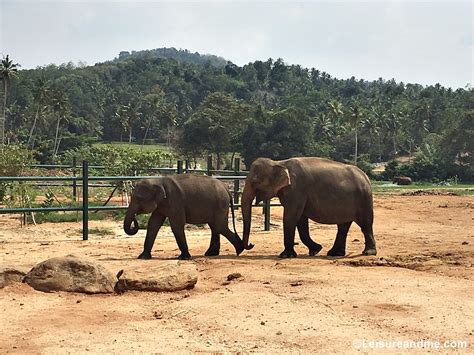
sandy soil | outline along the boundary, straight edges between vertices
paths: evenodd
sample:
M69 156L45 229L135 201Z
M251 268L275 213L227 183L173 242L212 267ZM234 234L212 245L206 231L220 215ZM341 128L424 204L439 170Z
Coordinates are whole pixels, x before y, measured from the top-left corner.
M252 242L256 244L254 249L236 258L228 241L222 240L221 257L203 258L210 239L209 230L190 226L187 232L190 250L199 271L199 281L194 289L175 293L128 292L122 295L93 295L38 292L23 284L15 284L0 290L1 325L0 353L62 353L241 352L272 353L291 352L316 353L381 351L371 341L440 341L467 341L468 348L456 351L473 352L474 312L473 292L474 288L474 196L376 196L375 201L375 232L379 253L377 257L362 257L363 237L357 227L353 226L348 237L347 256L343 258L329 258L324 256L335 238L335 226L311 224L312 238L325 246L320 256L309 258L303 244L297 245L298 259L283 260L276 257L282 249L281 209L272 209L272 232L263 232L259 208L254 210ZM135 259L142 247L144 232L140 231L136 237L126 237L119 222L109 221L91 222L90 241L81 241L81 223L45 224L20 228L20 221L12 216L0 215L0 267L13 266L28 269L37 263L51 257L70 254L85 255L101 263L113 272L130 266L156 263L179 255L169 228L162 229L154 247L154 259L145 261ZM390 352L410 352L406 344L391 344ZM240 272L244 277L227 283L227 274ZM437 350L426 348L418 351Z

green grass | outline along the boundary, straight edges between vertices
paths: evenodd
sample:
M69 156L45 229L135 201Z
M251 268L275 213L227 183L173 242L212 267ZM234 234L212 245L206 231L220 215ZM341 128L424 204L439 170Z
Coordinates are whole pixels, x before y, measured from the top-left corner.
M52 223L71 222L75 222L82 221L82 212L35 212L34 214L36 223L45 223L49 222ZM103 220L107 218L107 216L103 214L89 213L89 220ZM28 221L32 222L30 213L28 215Z
M142 146L141 144L136 144L134 143L130 144L122 142L112 142L110 143L95 143L94 146L109 146L127 148L146 151L157 150L167 153L174 153L173 149L168 147L167 144L146 144Z
M447 185L439 185L434 183L424 182L416 182L410 185L398 185L394 184L389 181L372 181L372 189L375 194L399 194L407 191L418 190L440 190L448 192L452 192L461 195L474 195L474 183L459 183L446 186Z

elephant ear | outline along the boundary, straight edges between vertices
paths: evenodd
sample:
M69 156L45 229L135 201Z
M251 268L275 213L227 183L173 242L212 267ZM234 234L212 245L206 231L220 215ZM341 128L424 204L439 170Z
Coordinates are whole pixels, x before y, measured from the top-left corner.
M273 166L272 178L273 182L272 187L273 185L273 192L275 196L282 188L283 188L291 184L291 180L288 169L285 167L279 164Z
M155 184L147 182L145 183L139 183L135 188L133 194L136 197L144 201L155 200L158 202L166 198L166 192L161 184Z

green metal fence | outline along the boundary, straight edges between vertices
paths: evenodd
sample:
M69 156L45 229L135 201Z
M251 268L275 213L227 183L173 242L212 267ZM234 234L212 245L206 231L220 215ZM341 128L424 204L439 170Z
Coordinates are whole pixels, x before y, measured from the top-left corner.
M82 228L83 240L88 240L89 228L89 211L112 210L126 209L128 206L93 206L89 205L89 189L92 181L133 181L143 179L149 179L160 178L162 175L136 176L89 176L89 168L99 169L104 167L98 166L89 166L88 161L83 161L82 166L82 176L59 177L39 176L3 177L0 176L0 182L24 181L39 182L51 181L60 182L70 182L72 187L74 197L77 198L77 187L82 187L82 207L69 206L63 207L31 207L9 208L0 208L0 214L17 213L40 212L82 211ZM208 156L207 169L190 169L188 162L181 160L177 161L177 168L152 168L150 171L162 173L173 173L178 174L194 172L195 173L203 173L221 180L229 180L233 181L233 186L234 208L242 207L239 202L240 196L240 181L246 179L246 172L240 171L240 159L235 157L234 164L234 170L216 170L212 169L212 159ZM271 204L265 201L262 205L253 207L262 207L264 216L264 230L270 231L270 210L271 206L280 206L280 204ZM71 166L65 165L35 165L36 168L57 169L73 169L74 176L78 167L74 161Z

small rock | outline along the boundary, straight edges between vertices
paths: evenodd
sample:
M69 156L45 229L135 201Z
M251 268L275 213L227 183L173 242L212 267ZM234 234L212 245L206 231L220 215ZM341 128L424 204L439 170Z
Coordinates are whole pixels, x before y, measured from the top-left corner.
M295 287L303 285L304 284L300 281L298 281L290 283L291 286Z
M260 323L261 325L265 325L265 321L261 321Z
M357 305L353 305L353 308L359 308L359 306Z
M356 238L352 240L354 241L352 242L360 242L360 240Z
M240 273L232 273L227 276L227 281L231 281L237 279L242 278L242 274Z
M277 331L276 334L276 335L280 335L283 333L281 331Z
M82 302L82 300L77 300L76 302L77 304Z
M220 285L224 286L228 285L232 282L228 281L225 281Z
M270 284L270 282L269 281L266 281L262 282L262 284Z
M163 317L162 313L161 313L157 311L155 311L154 314L153 313L155 319L162 319Z
M466 241L464 241L463 240L462 245L467 245L470 243Z

